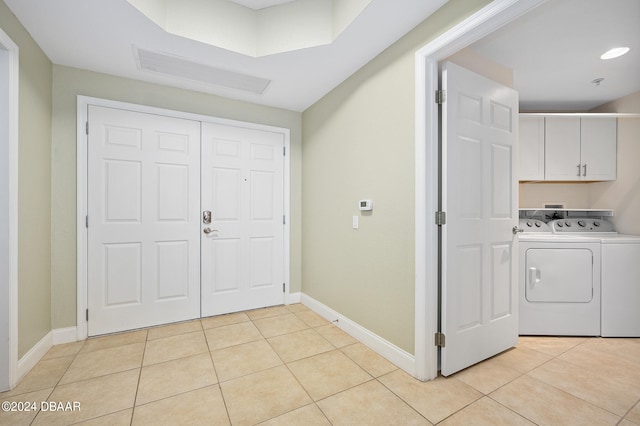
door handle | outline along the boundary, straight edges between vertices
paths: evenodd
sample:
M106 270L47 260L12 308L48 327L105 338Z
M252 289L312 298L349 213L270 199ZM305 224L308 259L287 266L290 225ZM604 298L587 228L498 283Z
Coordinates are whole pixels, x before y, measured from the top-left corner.
M529 269L528 267L528 281L530 288L533 288L535 284L539 283L541 280L541 273L539 269L534 267L530 267Z
M524 230L519 228L517 225L512 228L512 232L515 236L516 235L519 233L525 232L524 231Z
M216 229L212 229L208 227L207 227L203 229L203 232L208 235L209 234L214 232L218 232L220 231Z

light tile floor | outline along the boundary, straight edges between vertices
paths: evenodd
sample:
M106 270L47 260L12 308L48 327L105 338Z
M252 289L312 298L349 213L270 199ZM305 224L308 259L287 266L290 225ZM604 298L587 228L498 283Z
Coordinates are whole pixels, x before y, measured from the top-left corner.
M640 339L521 337L517 347L448 378L419 382L299 303L209 318L102 337L53 347L12 392L0 393L0 401L36 402L35 412L0 412L0 425L54 425L73 424L96 425L225 425L432 425L640 425ZM80 410L68 411L39 410L42 401L80 403Z

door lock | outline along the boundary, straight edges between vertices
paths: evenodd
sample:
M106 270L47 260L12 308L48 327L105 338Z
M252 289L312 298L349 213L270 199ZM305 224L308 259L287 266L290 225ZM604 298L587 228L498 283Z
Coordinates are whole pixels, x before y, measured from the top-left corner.
M210 224L212 219L212 215L211 211L204 211L202 217L203 215L203 223L206 224Z
M207 227L203 229L203 232L208 235L209 234L215 232L219 232L219 230L217 229L212 229L208 227Z

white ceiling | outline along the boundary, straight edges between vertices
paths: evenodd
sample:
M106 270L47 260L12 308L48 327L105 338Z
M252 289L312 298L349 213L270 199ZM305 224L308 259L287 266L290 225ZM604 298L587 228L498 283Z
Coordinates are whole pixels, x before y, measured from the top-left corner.
M251 57L167 33L124 0L4 0L54 63L213 94L302 112L444 4L448 0L374 0L332 44L259 57ZM536 9L471 46L474 50L514 70L514 86L520 92L521 110L583 111L640 90L640 0L550 0ZM193 63L270 80L267 90L259 94L168 76L139 69L134 52L136 47ZM293 0L229 0L256 10L281 4ZM598 58L607 49L621 44L632 48L629 54L617 59L603 61ZM606 79L598 87L590 82L596 78Z
M78 68L219 95L231 98L298 111L303 111L392 44L443 5L448 0L373 0L333 43L325 45L259 57L252 57L167 33L125 0L5 0L5 2L37 42L53 63ZM139 69L134 52L137 48L179 58L196 66L208 66L272 81L262 94L227 88ZM270 0L233 0L251 7L260 8L275 2Z
M247 7L254 10L258 10L269 7L295 1L296 0L228 0L234 3Z
M524 111L572 111L581 112L640 90L640 0L550 0L517 20L470 46L475 51L513 69L514 75L514 87L520 92L520 109ZM632 48L629 53L619 58L604 61L599 58L605 51L618 46L626 46ZM590 82L597 78L605 78L599 86Z

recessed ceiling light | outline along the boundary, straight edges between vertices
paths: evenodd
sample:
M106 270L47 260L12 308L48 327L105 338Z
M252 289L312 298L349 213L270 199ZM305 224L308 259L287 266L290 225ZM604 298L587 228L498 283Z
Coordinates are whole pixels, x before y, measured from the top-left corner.
M629 52L630 48L628 47L617 47L609 50L603 54L599 57L603 60L606 60L616 58L621 56Z

